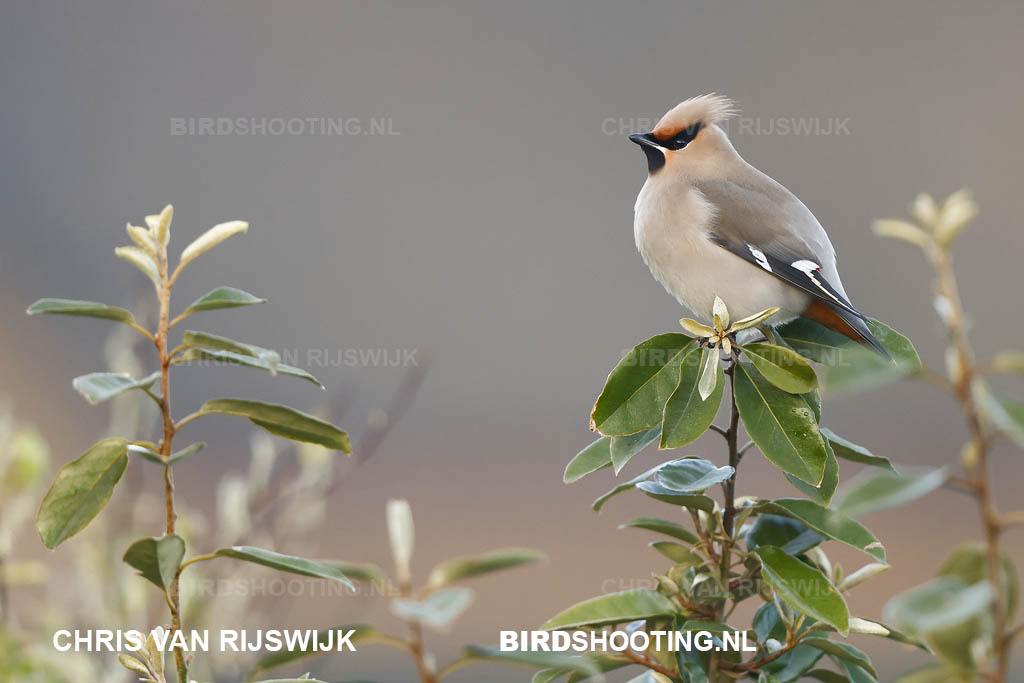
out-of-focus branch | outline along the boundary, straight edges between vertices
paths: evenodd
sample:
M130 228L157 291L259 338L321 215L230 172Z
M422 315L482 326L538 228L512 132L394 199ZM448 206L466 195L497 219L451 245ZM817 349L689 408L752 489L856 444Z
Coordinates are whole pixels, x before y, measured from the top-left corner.
M327 499L340 488L355 469L363 465L371 459L387 436L392 431L414 402L429 369L431 358L429 353L420 353L417 365L407 368L398 387L383 410L385 419L369 425L354 444L352 464L345 475L335 475L331 482L320 494ZM260 528L267 520L275 509L296 496L302 495L308 487L307 481L295 480L278 495L266 500L262 506L253 511L253 528ZM332 402L332 417L337 422L350 406L355 392L341 392Z
M1000 683L1007 681L1010 648L1005 636L1007 628L1004 604L1004 582L1002 578L1000 537L1004 528L1004 521L998 509L993 489L990 454L994 436L986 429L984 419L974 398L972 388L974 380L979 374L967 336L965 314L949 250L937 246L927 252L935 270L937 295L944 301L944 317L952 349L956 356L957 372L952 384L953 394L961 407L971 438L970 447L976 456L976 463L964 463L969 487L976 495L978 509L984 531L989 580L996 595L991 607L994 627L995 665L990 674L990 680Z

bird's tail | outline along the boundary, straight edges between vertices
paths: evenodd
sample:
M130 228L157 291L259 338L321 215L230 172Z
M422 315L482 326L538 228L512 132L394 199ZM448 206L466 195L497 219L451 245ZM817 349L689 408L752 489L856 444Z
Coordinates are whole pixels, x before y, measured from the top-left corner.
M850 311L837 307L833 307L819 300L815 300L804 312L803 316L819 323L826 327L859 343L872 348L887 360L893 360L890 354L874 336L865 321Z

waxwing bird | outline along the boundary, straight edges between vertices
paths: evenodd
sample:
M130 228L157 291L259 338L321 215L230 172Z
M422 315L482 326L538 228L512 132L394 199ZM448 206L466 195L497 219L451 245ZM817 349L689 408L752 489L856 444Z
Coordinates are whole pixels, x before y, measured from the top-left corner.
M634 230L637 247L655 278L684 306L700 318L711 322L715 297L720 295L734 318L742 318L777 305L782 310L772 319L777 325L802 315L888 356L846 294L838 273L835 252L825 231L808 208L786 188L745 161L735 149L719 123L735 113L732 100L711 93L685 100L666 113L651 132L628 136L646 153L649 175L636 200Z

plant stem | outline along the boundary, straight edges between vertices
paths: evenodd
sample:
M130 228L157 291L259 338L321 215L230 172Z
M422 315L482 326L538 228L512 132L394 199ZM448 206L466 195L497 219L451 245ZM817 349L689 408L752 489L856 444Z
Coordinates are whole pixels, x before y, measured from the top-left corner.
M738 445L739 413L735 398L735 369L736 359L734 355L732 361L724 373L729 377L730 391L730 417L729 426L724 435L727 445L729 457L729 464L734 470L732 475L723 485L724 493L722 522L723 538L721 542L720 563L720 581L724 591L728 591L730 582L731 551L734 540L734 525L736 512L735 503L736 481L741 453ZM721 663L718 653L712 653L708 680L714 681ZM726 617L726 600L722 599L715 621L722 622Z
M158 267L161 284L158 291L159 309L158 329L154 340L159 358L161 378L160 404L163 432L163 437L160 443L160 454L165 463L164 469L165 525L165 533L169 535L175 532L176 516L174 494L174 485L172 468L168 463L171 456L176 426L171 414L169 390L169 375L171 356L168 349L170 299L172 284L168 277L166 247L161 244L158 256ZM167 589L168 604L171 618L171 638L173 643L175 632L181 631L179 577L177 573ZM179 683L188 683L188 674L183 652L180 648L174 648L174 655Z
M739 413L735 398L735 385L734 381L735 359L726 372L729 378L730 388L730 425L726 434L726 439L729 455L729 465L734 468L733 474L725 483L723 521L723 529L727 538L732 539L735 514L735 493L739 462L742 454L738 446ZM728 567L726 547L723 552L723 565Z
M416 665L419 676L422 683L436 683L437 678L428 665L426 659L423 644L422 627L418 622L412 621L409 624L410 636L409 649Z
M437 683L438 678L427 662L423 641L422 625L417 621L411 619L406 621L410 636L406 644L417 669L418 675L421 683ZM414 589L410 580L405 579L399 587L399 592L402 597L409 598L414 595Z
M977 460L971 467L965 467L971 490L976 494L977 504L984 531L989 579L995 593L991 608L994 627L993 643L995 651L994 669L989 672L989 679L996 683L1006 683L1008 672L1011 641L1007 638L1007 616L1004 610L1004 583L1002 579L1000 538L1005 522L998 509L994 494L991 477L990 453L992 442L972 393L973 381L980 373L966 335L965 315L950 253L937 247L928 252L937 274L936 291L947 303L945 319L952 347L957 359L959 374L950 387L964 414Z

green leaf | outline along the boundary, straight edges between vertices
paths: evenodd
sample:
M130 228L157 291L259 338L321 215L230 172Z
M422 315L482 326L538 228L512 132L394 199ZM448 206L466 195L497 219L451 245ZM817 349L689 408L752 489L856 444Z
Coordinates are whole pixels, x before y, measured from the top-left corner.
M72 315L105 319L130 324L136 322L132 313L122 308L112 307L102 303L89 301L52 298L44 298L36 301L26 311L28 315L48 314Z
M462 587L449 587L433 593L421 601L417 601L401 598L396 598L391 601L391 609L400 618L413 621L439 629L446 629L469 605L473 598L472 590Z
M388 581L388 577L377 565L370 563L357 563L343 562L331 560L323 563L338 569L348 580L366 583L384 585Z
M979 542L969 542L961 545L954 549L941 566L938 572L939 576L953 576L959 578L967 585L972 585L989 579L986 545ZM1010 556L1004 553L1001 557L1002 573L1002 588L1000 595L1003 601L1003 609L1006 616L1013 617L1017 607L1019 589L1016 569Z
M674 492L694 493L703 491L716 484L724 482L733 476L735 472L734 468L730 466L716 467L713 463L699 459L687 458L666 463L656 472L655 479L661 486Z
M138 571L140 575L161 589L165 589L170 586L180 566L185 554L185 541L176 534L170 534L159 538L149 537L137 540L128 548L123 557L124 562Z
M281 571L306 576L336 581L354 589L354 586L338 567L329 563L314 561L249 546L235 546L216 550L214 554L219 557L227 557L257 564Z
M687 547L680 544L669 541L657 541L649 543L650 546L662 555L677 564L681 564L690 566L701 564L703 561L701 557Z
M183 345L187 347L200 347L220 351L225 351L264 360L275 372L280 360L280 356L276 351L262 347L241 342L209 333L189 330L183 334Z
M850 683L850 679L845 675L831 670L823 669L815 669L805 673L805 678L812 679L826 683Z
M205 448L206 444L205 442L196 442L172 454L167 463L172 464L172 465L192 456Z
M595 511L599 511L609 499L623 492L633 489L637 485L652 476L663 465L659 464L653 468L615 487L598 498L593 502L592 507Z
M752 551L762 546L774 546L791 555L797 555L804 552L826 540L825 536L815 531L797 519L779 515L761 514L746 534L746 542L748 550Z
M877 679L868 672L849 661L833 657L833 659L847 675L850 683L877 683Z
M148 680L150 675L149 670L141 660L131 656L119 653L118 658L119 663L125 668L132 672L139 673L145 676Z
M830 503L838 485L839 477L839 465L835 454L829 442L825 439L825 446L828 457L826 461L825 471L820 485L816 487L806 483L787 473L785 475L791 484L803 492L811 499L822 506L826 506Z
M972 384L972 394L988 421L1020 447L1024 447L1024 404L1008 399L999 399L992 394L984 382L978 380Z
M136 380L126 374L100 372L96 372L76 377L72 383L74 388L85 397L90 404L96 405L126 391L137 389L148 389L161 377L160 372L156 372L144 378Z
M755 612L752 622L752 627L756 635L757 640L762 643L769 639L782 640L785 636L785 626L780 617L774 601L762 604Z
M464 657L468 659L490 661L533 668L556 669L559 677L568 673L578 673L588 677L601 674L601 670L592 660L592 656L576 656L558 652L523 650L502 651L499 647L486 647L471 645L466 648ZM551 681L555 679L545 679Z
M783 338L788 345L801 355L823 365L829 366L841 364L846 350L855 346L856 342L813 321L803 317L799 317L776 328L777 333Z
M315 637L304 641L299 641L297 649L278 651L261 658L253 671L257 672L272 669L296 661L329 652L328 643L337 643L337 632L356 631L347 639L351 644L374 642L394 643L399 642L394 637L383 634L370 624L359 623L345 625L330 629L324 629L317 632Z
M579 452L567 465L563 477L563 482L567 484L577 481L588 474L612 465L610 446L612 437L601 437Z
M279 374L298 377L310 382L323 389L324 387L314 376L302 369L281 363L271 363L263 359L226 351L214 351L198 348L193 348L185 352L180 358L178 362L184 364L195 364L201 367L208 365L241 366L264 370L273 375Z
M802 613L831 625L844 635L849 633L849 613L844 599L823 574L777 548L772 546L762 546L755 551L762 562L762 575L765 580L776 592L782 600Z
M679 382L681 363L696 362L696 355L691 362L687 357L700 351L699 343L681 334L671 333L656 336L640 344L629 352L617 365L610 374L604 388L595 405L591 417L591 426L603 435L616 436L631 434L653 427L661 422L664 406Z
M545 630L570 629L585 626L595 627L611 624L625 623L655 617L670 617L678 612L676 605L669 598L654 590L648 589L635 589L615 593L602 595L576 604L552 618L540 627Z
M697 361L695 353L688 356L686 362L680 364L680 375L677 387L665 404L663 414L663 428L660 448L665 449L682 447L696 440L709 428L718 412L725 390L724 372L719 364L714 390L706 400L702 399L698 388L702 367Z
M872 677L877 677L877 673L870 660L865 654L856 648L844 643L840 643L821 637L811 636L803 639L800 644L811 646L837 658L848 661L870 673Z
M705 401L714 394L716 389L723 380L723 372L721 364L721 355L718 347L703 347L700 366L700 375L697 384L698 393L702 401Z
M875 536L864 526L840 512L828 509L806 499L778 499L760 504L765 511L795 518L832 540L845 544L869 554L880 562L885 562L885 551Z
M828 441L837 457L853 462L879 467L894 473L897 472L888 458L876 455L867 449L838 436L829 429L822 427L819 431Z
M876 352L813 321L803 318L798 318L779 328L780 333L790 346L802 355L825 365L824 384L828 390L861 390L894 380L920 370L921 366L920 358L910 341L883 323L872 319L867 322L873 334L893 358L891 362Z
M659 425L647 430L628 435L611 437L610 453L614 472L617 475L631 458L642 451L661 436L661 426Z
M256 297L244 291L230 287L220 287L199 298L187 307L180 317L185 317L198 312L252 305L266 302L268 300Z
M647 517L639 517L620 525L619 529L630 528L634 528L643 529L670 536L694 545L700 542L698 537L693 533L678 523L663 519Z
M753 343L740 347L757 370L771 383L784 391L794 394L803 394L811 391L817 387L817 378L813 369L803 357L791 349L781 346L764 343Z
M925 468L913 470L907 468L901 475L882 470L865 471L846 487L838 503L838 510L851 517L859 517L866 514L901 506L926 495L942 487L948 479L948 473L945 468Z
M661 486L655 482L643 481L635 486L650 497L663 502L705 512L711 512L714 508L714 501L706 495L678 492Z
M310 442L347 453L352 452L348 434L329 423L303 412L281 405L238 399L215 399L206 402L200 409L200 414L226 414L246 417L259 426L274 434L297 441Z
M165 464L159 453L145 446L138 444L128 444L127 448L127 452L133 454L138 455L149 461L161 466L161 468Z
M925 634L961 624L991 609L994 592L991 585L985 581L968 586L960 578L953 576L942 576L907 591L895 597L886 604L884 611L886 621L891 622L912 635Z
M813 413L803 398L783 391L767 382L760 374L751 371L751 367L743 363L736 363L734 373L736 402L744 427L757 446L776 467L814 486L819 485L823 478L828 455Z
M52 549L87 526L109 501L115 486L123 474L128 462L127 451L128 441L120 438L110 438L98 442L81 456L61 468L42 502L37 515L36 526L41 539L46 547Z
M769 676L766 680L776 683L793 683L803 679L806 672L816 665L824 655L820 650L802 645L798 645L778 659L766 666L765 668Z
M805 402L811 410L816 424L821 422L822 408L820 391L816 389L801 395Z
M429 578L429 586L434 587L440 587L457 581L492 572L536 562L545 559L545 555L535 550L518 548L506 548L492 551L478 555L458 557L438 564L432 571Z

